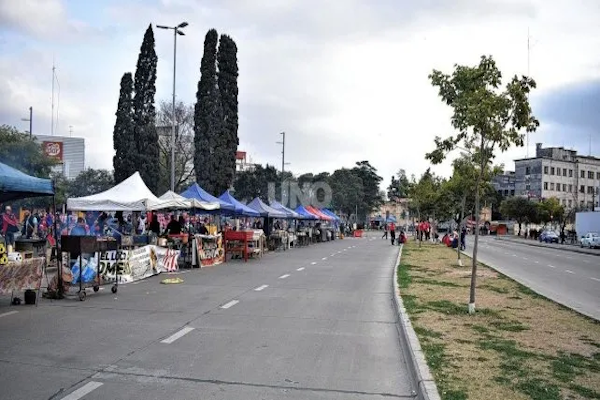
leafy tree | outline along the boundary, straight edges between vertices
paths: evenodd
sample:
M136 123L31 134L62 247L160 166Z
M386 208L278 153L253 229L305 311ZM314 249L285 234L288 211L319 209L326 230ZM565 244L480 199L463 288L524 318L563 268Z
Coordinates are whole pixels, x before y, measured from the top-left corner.
M114 179L117 184L126 179L136 171L137 151L134 133L135 127L133 109L133 81L132 74L128 72L123 75L120 85L120 92L113 135L113 145L116 153L113 159Z
M180 102L175 105L175 120L176 124L175 135L175 192L179 193L193 182L194 174L194 130L193 132L194 107ZM158 193L161 194L170 189L171 175L171 152L172 120L173 112L172 103L164 101L160 101L159 105L156 120L159 142L159 176Z
M362 178L356 174L356 170L343 168L334 171L329 180L329 184L332 190L332 205L335 210L339 210L346 215L355 215L357 208L360 208L365 196L363 182Z
M159 148L155 122L156 115L154 101L156 91L157 57L155 50L155 42L152 27L150 24L145 33L138 60L135 74L134 87L135 94L133 99L134 119L135 126L134 131L135 148L137 152L136 161L136 166L142 178L150 190L157 193L159 178Z
M525 76L520 78L516 76L508 83L505 90L501 91L502 75L492 57L482 56L479 64L475 66L456 66L451 76L435 69L429 76L433 86L438 88L441 100L453 109L451 123L458 133L445 139L439 137L435 139L436 149L425 156L434 164L439 164L445 159L448 153L460 145L473 154L474 162L478 165L479 171L476 181L475 202L475 215L479 215L480 205L480 183L497 150L504 151L513 145L523 146L523 135L520 130L535 131L539 123L532 114L527 95L536 85L534 80ZM475 301L477 258L479 235L479 219L477 218L474 244L469 306L469 313L475 313Z
M48 178L50 174L52 166L56 165L56 162L45 155L39 142L37 142L27 134L20 132L15 128L7 125L0 125L0 161L27 174L39 177Z
M538 217L539 221L545 224L550 223L563 221L562 220L565 214L565 210L558 199L554 197L543 200L537 203L537 207Z
M396 176L392 176L390 185L388 186L386 194L389 200L397 201L399 199L408 197L408 194L410 183L407 177L404 169L400 169Z
M381 195L379 185L383 178L377 174L377 169L372 166L368 161L361 161L356 163L356 166L351 170L353 174L360 178L362 181L363 196L358 205L358 213L361 220L367 219L365 217L383 204L384 200Z
M218 135L219 143L216 149L217 157L220 163L219 174L216 181L217 188L217 192L222 192L229 188L233 182L235 170L235 157L239 142L238 135L238 78L237 47L233 39L227 35L221 35L219 45L217 57L218 67L218 84L223 113L222 134Z
M273 182L280 185L281 179L275 167L267 164L264 168L262 165L256 165L253 170L244 171L236 173L236 178L234 182L234 192L237 199L241 201L250 201L257 197L266 202L270 201L269 196L269 183Z
M107 170L88 168L80 173L76 178L69 182L67 192L70 197L82 197L106 191L115 185L115 181L112 172Z
M218 148L220 143L219 138L223 131L223 112L217 78L217 49L218 33L214 28L206 33L204 44L204 52L201 63L201 77L198 84L194 118L194 144L195 148L194 161L195 174L197 183L208 192L218 195L226 183L222 177L221 160Z
M413 176L413 181L410 186L409 195L410 196L409 211L420 220L430 219L431 218L435 220L440 214L440 210L447 207L440 207L441 189L443 182L441 178L436 176L428 168L418 181Z
M535 203L524 197L513 196L515 197L509 197L503 200L500 206L500 211L504 218L514 219L518 224L519 229L518 234L520 237L522 229L522 224L533 222L537 219L537 207Z

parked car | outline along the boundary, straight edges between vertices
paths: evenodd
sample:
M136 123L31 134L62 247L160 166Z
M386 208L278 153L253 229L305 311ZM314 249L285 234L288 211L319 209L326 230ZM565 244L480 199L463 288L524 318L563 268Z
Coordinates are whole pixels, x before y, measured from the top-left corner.
M585 235L581 237L580 244L581 247L596 248L600 248L600 234L594 232L590 232Z
M544 231L540 234L539 239L540 242L549 243L558 243L559 241L559 236L556 232L552 231Z

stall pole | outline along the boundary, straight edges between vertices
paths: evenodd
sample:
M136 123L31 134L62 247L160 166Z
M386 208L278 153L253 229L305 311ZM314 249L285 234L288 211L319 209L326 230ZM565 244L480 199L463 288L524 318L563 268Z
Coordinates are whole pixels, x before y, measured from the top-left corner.
M57 298L59 299L63 298L64 294L63 287L62 264L62 257L61 246L59 246L57 223L58 214L57 216L55 193L53 196L53 225L55 242L57 262L57 272L58 276ZM53 191L56 192L55 185L55 181L53 181Z

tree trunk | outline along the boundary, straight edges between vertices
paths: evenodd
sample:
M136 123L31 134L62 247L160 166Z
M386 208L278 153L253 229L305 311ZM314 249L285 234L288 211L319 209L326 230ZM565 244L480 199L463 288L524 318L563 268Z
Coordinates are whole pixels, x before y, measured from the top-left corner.
M462 231L462 226L464 218L465 207L466 199L466 194L464 194L462 200L461 209L461 213L459 222L458 227L459 241L459 245L457 248L457 255L458 265L462 267L463 266L461 258L461 248L460 250L462 239L461 233Z
M518 221L518 225L519 231L518 229L518 234L519 238L521 236L521 232L522 222L520 221Z
M475 235L472 262L472 273L470 287L470 296L468 308L469 314L474 314L475 312L476 289L477 259L478 250L479 232L480 202L480 187L485 167L487 163L484 155L484 142L482 136L480 170L476 181L475 204L475 216L476 220L475 227Z

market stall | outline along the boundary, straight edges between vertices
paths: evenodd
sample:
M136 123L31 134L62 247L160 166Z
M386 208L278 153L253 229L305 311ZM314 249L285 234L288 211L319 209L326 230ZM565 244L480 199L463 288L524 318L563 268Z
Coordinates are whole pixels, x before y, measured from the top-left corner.
M11 303L16 292L24 292L25 303L37 303L43 272L46 266L45 247L47 241L43 238L33 238L31 242L26 243L22 241L17 249L13 249L13 238L11 233L7 234L7 238L0 237L0 294L11 294ZM53 182L48 179L37 178L26 174L5 164L0 163L0 203L26 198L45 196L53 196L55 192ZM31 251L27 247L31 245ZM13 251L18 249L22 251Z
M286 227L279 224L273 224L273 229L269 229L268 234L268 246L269 250L286 250L294 240L293 231L290 235ZM271 207L265 203L258 197L248 203L248 207L249 207L259 212L261 216L269 221L276 219L281 219L279 220L287 219L287 214L284 212ZM271 225L268 221L267 225Z

